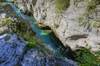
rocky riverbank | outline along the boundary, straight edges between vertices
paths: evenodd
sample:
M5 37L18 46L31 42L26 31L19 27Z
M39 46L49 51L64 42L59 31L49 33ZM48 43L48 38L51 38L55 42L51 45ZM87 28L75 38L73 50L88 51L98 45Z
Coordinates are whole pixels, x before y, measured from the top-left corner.
M100 41L100 30L99 25L100 11L99 13L100 9L100 5L98 4L93 5L95 6L91 6L91 4L92 0L87 1L83 0L82 1L78 0L70 0L69 2L70 6L62 13L57 13L56 5L54 1L54 0L27 0L29 1L23 0L25 1L20 0L14 1L12 0L14 2L15 6L16 6L24 13L25 13L29 14L30 12L34 13L34 16L38 23L46 24L44 25L51 27L49 28L53 29L57 36L62 42L66 47L66 45L69 46L72 50L76 50L80 48L77 48L77 45L84 47L86 47L86 43L87 44L90 46L92 46L92 51L99 51ZM7 0L10 1L11 1L11 0Z
M72 65L77 66L77 63L73 61L66 58L60 58L55 55L52 52L54 52L54 51L50 46L44 45L40 45L39 43L39 39L35 39L32 41L38 41L37 44L36 48L29 48L29 44L28 46L29 41L26 40L28 39L24 39L29 37L25 37L25 35L23 32L25 32L29 31L29 33L32 37L36 37L36 34L32 29L28 21L23 19L17 15L13 8L9 5L6 3L0 3L1 4L4 6L0 6L0 15L1 13L0 18L0 66L74 66ZM45 52L47 51L43 49L42 50L42 46L46 47L44 48L48 47L53 50L50 50L47 48L49 52L50 52L52 53ZM26 35L27 36L29 34Z

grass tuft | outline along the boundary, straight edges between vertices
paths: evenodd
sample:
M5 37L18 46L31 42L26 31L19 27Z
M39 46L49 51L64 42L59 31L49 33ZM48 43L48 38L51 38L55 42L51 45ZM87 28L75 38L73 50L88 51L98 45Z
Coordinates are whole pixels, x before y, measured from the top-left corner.
M64 12L70 5L70 0L56 0L55 3L56 3L56 7L59 13L60 12Z

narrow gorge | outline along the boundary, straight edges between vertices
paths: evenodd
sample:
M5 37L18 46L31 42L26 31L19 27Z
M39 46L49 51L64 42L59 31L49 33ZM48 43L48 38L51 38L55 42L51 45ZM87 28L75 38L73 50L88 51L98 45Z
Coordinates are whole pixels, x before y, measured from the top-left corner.
M100 1L98 0L1 0L0 7L0 15L1 13L0 20L0 54L0 66L47 66L81 66L81 64L84 66L91 65L95 66L99 66L100 64Z

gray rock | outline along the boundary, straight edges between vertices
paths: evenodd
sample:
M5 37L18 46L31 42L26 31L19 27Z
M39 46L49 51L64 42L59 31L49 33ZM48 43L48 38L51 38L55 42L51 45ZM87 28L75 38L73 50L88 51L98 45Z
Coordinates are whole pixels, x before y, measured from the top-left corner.
M8 16L6 10L4 8L0 7L0 19L5 18Z
M66 61L66 60L58 58L58 57L51 55L45 55L42 53L41 55L41 52L39 52L33 49L29 49L31 50L28 50L24 56L23 61L21 63L22 66L74 66Z
M14 2L14 0L8 0L6 1L13 2Z
M19 37L15 34L10 35L12 34L3 34L5 35L0 35L0 66L20 66L18 65L27 66L52 66L50 65L54 66L58 65L56 66L73 66L72 63L68 63L65 59L61 59L58 57L51 55L42 53L42 52L32 49L27 51L27 47L26 44L27 42L23 40L23 39L22 37L19 41L17 38ZM13 21L18 22L17 19L13 18L7 18L10 19ZM4 8L8 8L7 7L11 8L11 6L9 5ZM52 48L48 48L52 51L54 50ZM14 9L10 9L13 11L13 15L15 12L12 10ZM22 21L25 23L25 22L23 19ZM27 25L28 25L28 23L24 24ZM50 46L46 46L47 48ZM2 31L4 31L3 29ZM29 27L30 29L30 26Z
M4 27L0 27L0 34L3 34L5 30L8 30L8 27L6 26L2 26Z
M57 36L62 42L65 46L70 46L72 50L76 50L77 49L76 45L83 46L84 48L87 43L92 47L91 51L92 50L93 51L97 51L99 50L100 38L100 29L98 28L94 28L93 25L95 21L99 19L100 15L100 10L99 5L94 9L96 9L96 13L92 12L93 13L89 13L89 16L84 16L84 13L85 15L87 11L86 10L86 4L87 6L88 2L84 1L83 0L77 3L77 5L74 5L74 0L70 0L70 5L65 11L65 12L60 14L56 13L57 11L55 7L54 0L35 0L35 6L33 3L34 0L27 0L29 1L23 0L25 1L21 0L18 0L14 3L24 12L28 11L29 12L34 11L34 16L36 20L38 23L42 23L52 28L57 35ZM60 26L57 28L54 27L54 23L55 23ZM83 18L83 22L81 23L80 24L80 19L78 18ZM20 4L19 5L17 4L16 3L16 2ZM85 21L87 21L86 25L85 22ZM92 25L91 27L89 26ZM85 41L87 42L86 44Z
M1 35L0 38L0 66L18 66L20 61L24 54L24 53L27 49L26 44L24 44L24 43L19 41L18 39L17 41L17 35L16 34L10 35L12 34L3 34L5 35ZM7 38L9 37L9 40L7 41L4 40Z

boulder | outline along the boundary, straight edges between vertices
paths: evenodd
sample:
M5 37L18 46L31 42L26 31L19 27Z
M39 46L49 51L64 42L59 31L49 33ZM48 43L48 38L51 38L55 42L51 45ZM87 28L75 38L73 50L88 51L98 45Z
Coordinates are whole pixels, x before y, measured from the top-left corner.
M5 18L8 16L8 15L5 9L1 7L0 8L0 19Z
M17 39L17 35L16 34L10 35L12 34L3 34L5 35L1 35L0 38L0 66L18 66L20 64L20 60L21 60L24 54L27 49L27 48L26 44L22 42Z
M71 63L67 62L65 59L61 59L58 57L51 55L46 55L41 52L39 52L33 49L29 49L31 50L28 50L24 56L23 61L21 63L22 66L74 66L72 65L77 66L75 62Z

